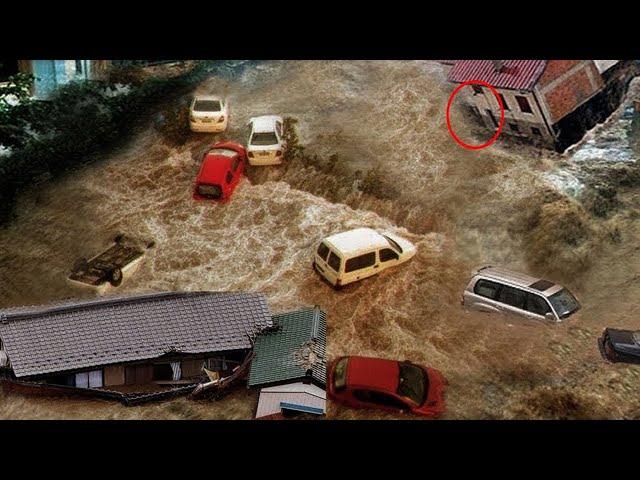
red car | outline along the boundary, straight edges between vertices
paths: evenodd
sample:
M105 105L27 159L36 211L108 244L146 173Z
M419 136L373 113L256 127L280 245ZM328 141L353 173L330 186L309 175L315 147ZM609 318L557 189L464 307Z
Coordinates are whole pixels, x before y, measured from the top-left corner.
M227 200L231 195L238 183L244 170L247 158L245 149L241 145L231 142L218 142L204 155L201 167L196 180L193 196L195 200Z
M417 365L407 361L402 362L384 359L350 356L340 358L330 365L328 376L328 396L332 401L353 408L379 409L397 412L410 412L421 416L436 417L445 411L444 392L447 382L440 372L434 369Z

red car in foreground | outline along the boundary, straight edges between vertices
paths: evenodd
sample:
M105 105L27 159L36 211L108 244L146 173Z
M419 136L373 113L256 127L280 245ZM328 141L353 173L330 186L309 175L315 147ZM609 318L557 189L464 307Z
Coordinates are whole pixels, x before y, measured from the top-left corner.
M204 155L201 167L197 177L194 189L193 198L197 200L227 200L239 182L245 167L247 159L245 149L241 145L231 142L218 142Z
M417 365L407 361L401 362L392 360L353 356L339 358L329 366L328 379L328 396L334 402L353 408L379 409L397 412L408 412L429 417L436 417L445 411L444 392L447 382L440 372L434 369Z

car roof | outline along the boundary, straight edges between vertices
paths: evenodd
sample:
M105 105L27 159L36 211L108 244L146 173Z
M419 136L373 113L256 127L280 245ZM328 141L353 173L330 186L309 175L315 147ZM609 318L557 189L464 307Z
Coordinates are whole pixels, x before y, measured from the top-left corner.
M273 132L275 129L275 125L277 121L282 122L282 117L274 115L268 115L264 116L260 116L251 118L250 121L252 124L252 128L253 132Z
M475 275L480 275L489 278L509 283L520 287L537 291L548 296L564 288L562 285L547 280L500 267L486 266L476 270Z
M389 247L389 243L381 234L374 230L369 228L358 228L351 230L335 234L325 238L323 241L331 246L340 253L347 256L365 250Z
M348 359L346 382L349 387L362 387L396 393L399 382L399 374L400 370L398 362L394 360L355 356L350 356Z
M203 161L196 181L206 183L219 181L225 177L231 166L231 162L235 157L235 155L230 157L223 155L206 155Z

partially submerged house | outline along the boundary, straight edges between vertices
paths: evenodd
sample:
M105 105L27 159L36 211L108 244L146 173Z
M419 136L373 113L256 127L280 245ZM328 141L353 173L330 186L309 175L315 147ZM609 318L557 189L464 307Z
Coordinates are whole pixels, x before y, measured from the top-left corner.
M34 385L56 385L71 389L117 392L136 392L186 385L194 385L200 381L203 367L223 375L241 362L252 349L254 339L259 332L274 326L264 295L252 293L217 292L179 292L130 296L84 301L71 301L47 306L0 309L0 371L6 382L27 382Z
M638 71L637 63L632 61L555 60L459 60L454 62L448 74L448 81L459 84L471 80L480 80L488 83L496 89L504 107L505 122L503 134L529 138L539 143L554 147L560 151L581 139L588 129L605 120L619 105L631 79ZM482 86L475 85L465 91L468 101L490 130L498 128L501 110L497 99L491 90Z
M261 388L260 397L255 418L279 417L289 412L298 412L315 415L323 415L326 409L326 314L320 308L315 307L273 316L273 327L264 331L256 338L253 357L248 382L249 388Z

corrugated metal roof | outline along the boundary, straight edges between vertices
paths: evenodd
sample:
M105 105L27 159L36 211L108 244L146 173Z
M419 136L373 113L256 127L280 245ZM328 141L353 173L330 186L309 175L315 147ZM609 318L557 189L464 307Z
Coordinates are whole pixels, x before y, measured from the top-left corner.
M292 403L320 409L324 412L326 411L326 392L322 389L314 385L299 383L289 384L266 388L261 390L256 414L256 418L281 413L282 409L282 403Z
M264 332L257 337L254 348L254 356L250 370L248 383L250 387L254 387L298 380L308 378L307 371L311 372L311 380L322 386L326 385L326 314L318 308L310 308L302 310L273 316L274 323L278 326L277 330Z
M251 348L252 338L260 331L273 325L264 295L254 293L216 292L188 292L139 295L86 301L70 301L52 305L15 308L0 310L0 334L15 375L19 377L86 368L110 364L155 358L170 352L193 353L217 352Z
M493 60L461 60L456 61L448 76L448 80L455 83L461 83L470 80L482 80L497 88L501 88L519 90L530 90L533 88L546 66L548 60L503 60L503 66L500 71L496 71L494 65Z

